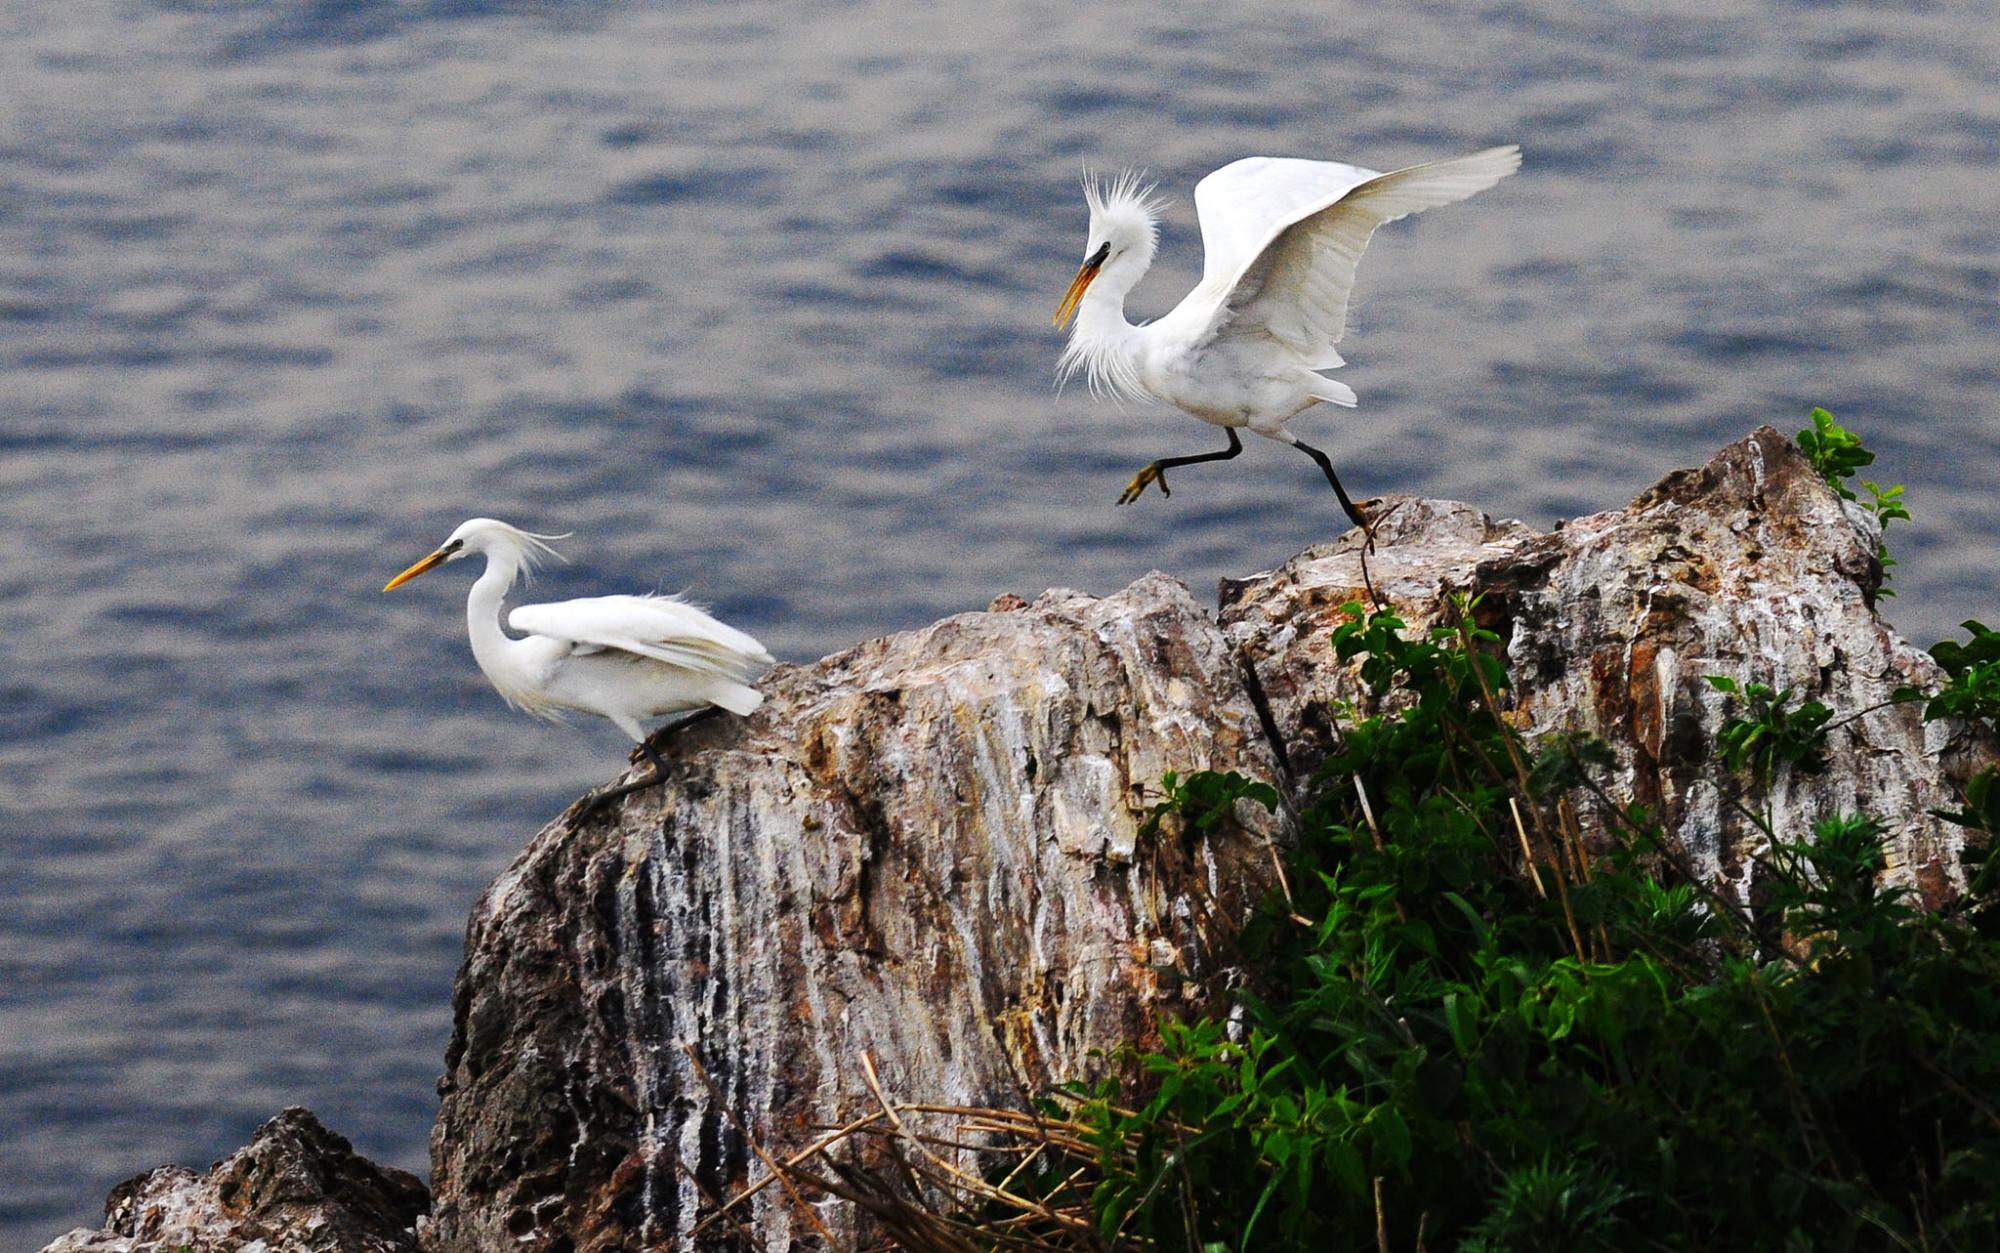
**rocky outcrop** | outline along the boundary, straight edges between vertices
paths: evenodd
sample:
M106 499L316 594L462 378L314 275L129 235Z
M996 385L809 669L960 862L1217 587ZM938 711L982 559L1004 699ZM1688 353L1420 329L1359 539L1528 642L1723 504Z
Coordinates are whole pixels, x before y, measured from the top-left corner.
M1151 1037L1161 1013L1179 1011L1230 968L1233 924L1272 881L1274 827L1219 833L1213 843L1136 839L1152 786L1167 770L1233 769L1305 792L1345 701L1366 701L1352 670L1332 663L1327 636L1363 588L1353 535L1267 574L1224 585L1219 627L1172 581L1156 574L1107 599L1055 591L773 674L767 707L747 723L715 720L672 737L667 786L635 795L611 819L545 830L475 909L436 1139L433 1249L679 1244L721 1197L761 1174L748 1140L789 1149L871 1105L857 1062L868 1051L898 1096L935 1103L1017 1103L1050 1082L1092 1072L1093 1050ZM1767 792L1715 775L1713 743L1726 710L1707 673L1791 687L1844 713L1878 704L1898 685L1936 681L1934 666L1874 617L1876 533L1768 428L1615 510L1542 534L1451 502L1394 499L1378 506L1377 588L1415 626L1437 622L1456 593L1477 596L1477 620L1502 635L1516 684L1511 715L1530 734L1587 730L1615 751L1614 797L1653 805L1706 870L1740 884L1762 837L1745 808L1793 831L1826 814L1860 809L1892 819L1897 871L1937 898L1958 875L1956 830L1930 816L1985 749L1906 705L1874 710L1837 730L1824 776L1782 772ZM780 1249L811 1234L797 1206L771 1188L728 1239ZM843 1233L852 1217L831 1205L818 1218Z
M1788 439L1767 426L1723 450L1704 467L1671 473L1624 508L1579 518L1545 535L1450 501L1393 500L1381 507L1371 571L1378 590L1417 629L1445 620L1453 596L1478 597L1475 620L1501 634L1514 687L1511 718L1532 739L1557 731L1585 731L1609 744L1618 763L1608 791L1622 804L1644 803L1678 836L1700 870L1730 883L1748 900L1753 856L1767 843L1755 814L1781 832L1805 832L1815 820L1838 813L1867 813L1890 823L1891 874L1936 905L1958 886L1963 832L1930 812L1956 806L1963 781L1992 758L1993 744L1962 723L1923 723L1920 704L1884 704L1898 687L1936 688L1944 679L1931 658L1899 637L1873 610L1881 579L1874 519L1833 493ZM1342 617L1342 604L1363 598L1359 551L1352 538L1303 552L1279 571L1223 584L1223 628L1256 675L1278 732L1302 781L1325 753L1341 703L1365 698L1353 670L1329 665L1323 642ZM1721 725L1736 709L1705 680L1711 674L1793 690L1795 703L1816 699L1835 712L1824 774L1779 770L1768 787L1718 770L1715 746ZM1603 808L1582 797L1580 814L1601 829Z
M324 1128L308 1110L291 1107L262 1126L247 1145L202 1176L180 1166L161 1167L120 1184L106 1201L106 1226L99 1231L76 1230L47 1245L42 1253L149 1253L172 1250L259 1253L414 1253L418 1248L415 1226L429 1205L425 1185L408 1173L376 1166L353 1152L350 1143Z
M808 1248L857 1230L851 1210L767 1189L695 1238L722 1198L769 1173L756 1154L795 1148L874 1105L862 1057L899 1100L1017 1107L1052 1083L1102 1072L1116 1044L1154 1040L1163 1018L1207 1007L1238 965L1237 927L1274 885L1286 822L1244 805L1237 828L1140 834L1163 774L1215 768L1275 781L1295 807L1343 724L1373 700L1328 646L1345 604L1365 597L1354 535L1222 588L1219 620L1157 573L1105 599L1058 590L772 672L755 717L703 719L664 736L665 780L586 820L552 823L484 894L472 913L433 1148L435 1206L420 1242L431 1253L495 1249ZM1448 621L1460 596L1502 640L1513 682L1507 715L1531 737L1584 731L1611 748L1610 799L1652 807L1707 875L1719 876L1752 905L1760 814L1786 833L1838 812L1865 812L1889 821L1893 873L1935 903L1961 883L1959 831L1932 816L1995 751L1980 732L1883 703L1898 686L1935 687L1937 667L1874 616L1880 577L1872 519L1840 501L1780 433L1765 428L1615 509L1541 533L1452 502L1395 498L1376 505L1375 587L1413 627ZM1781 769L1767 785L1717 770L1716 736L1730 709L1707 674L1789 688L1836 711L1824 775ZM256 1144L206 1179L160 1171L114 1193L114 1234L75 1234L52 1248L120 1248L199 1206L161 1199L208 1189ZM404 1225L388 1244L279 1243L272 1248L408 1248ZM1603 823L1602 801L1578 796L1584 826Z
M808 667L781 667L764 682L768 703L747 722L716 717L666 738L667 785L634 794L604 819L546 828L474 908L435 1140L431 1249L674 1247L726 1193L758 1174L746 1133L775 1147L795 1146L873 1103L859 1061L868 1052L890 1090L930 1101L1005 1105L1094 1068L1093 1051L1153 1037L1160 1014L1190 1009L1236 959L1229 942L1274 873L1274 821L1208 838L1139 838L1162 774L1214 766L1273 776L1277 761L1223 634L1178 582L1155 574L1106 599L1061 590L862 645ZM745 1213L734 1239L776 1250L813 1234L808 1220L774 1188ZM835 1206L818 1218L840 1233L852 1220Z

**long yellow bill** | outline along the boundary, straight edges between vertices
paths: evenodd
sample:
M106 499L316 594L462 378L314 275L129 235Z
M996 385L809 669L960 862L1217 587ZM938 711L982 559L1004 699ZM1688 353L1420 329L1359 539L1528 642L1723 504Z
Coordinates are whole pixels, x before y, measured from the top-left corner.
M430 570L446 560L446 555L442 552L434 552L393 578L383 587L384 592L391 591Z
M1101 267L1101 262L1089 262L1082 266L1063 298L1054 316L1052 323L1057 329L1064 329L1073 318L1087 289L1096 277Z

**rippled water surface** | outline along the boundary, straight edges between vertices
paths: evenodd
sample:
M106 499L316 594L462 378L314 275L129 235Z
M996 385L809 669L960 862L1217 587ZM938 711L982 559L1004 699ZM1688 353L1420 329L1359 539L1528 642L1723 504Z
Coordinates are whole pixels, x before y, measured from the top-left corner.
M1192 181L1246 153L1339 157L1382 168L1519 140L1527 168L1490 193L1385 230L1365 261L1347 354L1362 408L1300 419L1357 491L1449 494L1537 522L1609 506L1766 419L1792 427L1819 402L1865 433L1912 502L1890 615L1923 643L1996 604L2000 250L2000 28L1986 4L1657 6L1528 0L1481 4L632 6L472 0L0 5L0 1169L0 1245L21 1249L89 1220L112 1182L164 1160L205 1165L282 1105L304 1102L375 1157L421 1171L466 908L539 824L623 761L609 724L549 728L508 713L476 673L462 638L463 566L382 597L382 581L477 512L576 535L540 595L687 587L791 660L1052 583L1106 592L1156 566L1205 589L1336 533L1340 513L1304 457L1258 440L1239 463L1181 471L1173 499L1110 504L1139 463L1216 443L1196 421L1053 392L1050 314L1084 247L1079 169L1144 163L1178 201L1134 314L1163 313L1199 272Z

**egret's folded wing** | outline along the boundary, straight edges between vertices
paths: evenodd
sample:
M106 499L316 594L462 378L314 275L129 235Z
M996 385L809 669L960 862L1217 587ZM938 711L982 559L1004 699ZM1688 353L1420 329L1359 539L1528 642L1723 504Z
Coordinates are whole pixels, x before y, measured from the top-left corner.
M735 679L774 660L754 637L718 621L695 606L673 597L618 595L516 607L509 615L509 624L518 631L564 640L583 646L621 650L701 672Z
M1519 148L1509 145L1459 158L1424 164L1366 179L1324 206L1303 215L1281 229L1238 276L1215 322L1215 333L1268 335L1315 362L1340 363L1330 348L1344 336L1348 306L1358 262L1377 227L1416 212L1462 200L1493 185L1520 168Z

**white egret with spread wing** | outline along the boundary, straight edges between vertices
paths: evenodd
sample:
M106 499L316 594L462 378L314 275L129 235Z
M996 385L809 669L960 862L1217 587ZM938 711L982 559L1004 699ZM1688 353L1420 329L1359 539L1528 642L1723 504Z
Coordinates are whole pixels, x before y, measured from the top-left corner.
M1135 176L1085 183L1090 216L1086 259L1055 313L1056 327L1075 321L1061 365L1062 378L1083 371L1093 388L1123 399L1164 401L1227 431L1229 446L1220 452L1155 460L1140 470L1120 496L1121 505L1136 500L1151 483L1167 494L1166 469L1239 455L1239 427L1299 448L1316 460L1350 519L1372 537L1367 519L1345 492L1327 456L1285 429L1290 418L1321 402L1353 407L1353 390L1319 372L1345 364L1334 346L1342 340L1357 263L1377 227L1415 212L1465 199L1519 169L1520 149L1512 145L1387 173L1334 162L1257 157L1236 161L1202 178L1194 191L1205 255L1202 281L1170 312L1156 322L1134 326L1124 318L1124 300L1155 257L1159 204Z
M487 563L467 598L467 626L476 663L507 703L535 716L559 720L568 711L594 713L609 719L640 745L659 768L640 719L719 708L744 716L755 711L764 698L749 682L774 660L758 641L675 596L618 595L518 606L504 620L524 637L510 638L502 628L502 602L518 575L555 550L546 542L563 536L536 535L490 518L474 518L460 525L439 548L392 579L382 590L389 591L444 563L483 553Z

